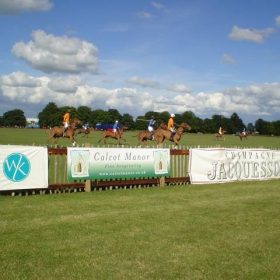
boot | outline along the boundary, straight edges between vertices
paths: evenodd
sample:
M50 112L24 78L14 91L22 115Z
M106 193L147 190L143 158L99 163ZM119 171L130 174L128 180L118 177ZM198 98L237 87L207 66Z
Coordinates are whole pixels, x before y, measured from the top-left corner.
M173 138L175 134L175 132L171 132L170 141L173 141Z
M154 140L154 136L152 132L150 134L150 140Z

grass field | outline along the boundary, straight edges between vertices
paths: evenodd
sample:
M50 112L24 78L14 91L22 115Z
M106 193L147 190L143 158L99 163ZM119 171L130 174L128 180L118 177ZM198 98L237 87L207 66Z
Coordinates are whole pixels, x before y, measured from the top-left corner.
M207 185L192 185L97 192L48 195L20 196L0 196L0 242L1 278L5 280L62 279L72 280L81 279L85 280L162 279L184 279L191 280L218 279L280 280L280 203L279 180ZM202 135L186 133L180 143L186 147L211 147L260 148L280 149L279 138L255 136L241 142L237 136L227 135L225 141L214 140L213 135ZM6 129L0 128L0 145L27 145L44 146L48 135L46 130L18 129ZM93 131L87 139L79 135L76 140L80 146L88 143L97 148L100 132ZM124 136L130 146L136 146L136 131L126 131ZM69 139L59 139L60 146L71 146ZM117 144L117 140L109 139L107 144L112 146ZM150 147L156 143L149 141Z
M224 147L249 148L257 148L261 147L271 149L280 149L280 137L264 136L249 136L248 140L240 141L239 137L231 135L226 135L226 140L224 141L220 139L216 140L212 134L203 134L185 133L180 141L180 145L191 148L200 146L201 147L213 147L217 146ZM48 130L26 129L14 129L0 128L0 145L26 145L45 146L48 135ZM81 146L88 142L95 147L104 145L103 143L97 144L101 136L101 131L94 131L89 134L88 138L78 135L77 138L77 145ZM127 142L127 146L136 146L137 142L137 138L135 136L140 131L126 131L123 135ZM71 143L69 139L60 138L59 143L60 146L71 146ZM107 141L107 145L112 146L118 144L116 139L109 138ZM153 141L148 141L148 146L153 146L157 143ZM172 142L165 140L165 144L172 145ZM49 146L54 146L52 140Z
M116 280L131 279L192 279L243 279L252 280L265 279L276 280L280 279L280 221L279 217L280 207L279 181L261 181L210 185L193 185L156 188L39 196L17 197L0 196L0 240L1 278L6 280L61 279L90 279L112 279Z

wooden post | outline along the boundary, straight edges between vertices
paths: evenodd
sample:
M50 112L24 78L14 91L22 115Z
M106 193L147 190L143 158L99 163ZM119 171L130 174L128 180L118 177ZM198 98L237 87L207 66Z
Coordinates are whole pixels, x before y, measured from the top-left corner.
M91 192L91 180L86 180L85 185L85 192ZM90 147L90 143L85 143L85 147Z
M165 177L163 176L159 178L160 187L164 187L165 185ZM163 148L163 143L159 143L161 144L158 144L158 148Z

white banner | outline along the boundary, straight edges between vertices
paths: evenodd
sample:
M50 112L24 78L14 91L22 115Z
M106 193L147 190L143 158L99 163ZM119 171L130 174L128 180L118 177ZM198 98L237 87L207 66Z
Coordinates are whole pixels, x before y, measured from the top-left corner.
M255 180L278 179L280 178L280 151L276 150L258 149L239 149L213 148L203 149L190 149L189 164L189 172L191 184L210 183L227 182L243 180Z
M36 188L48 188L48 152L46 147L20 146L8 146L4 145L0 147L1 151L0 156L0 191L3 190L31 189Z

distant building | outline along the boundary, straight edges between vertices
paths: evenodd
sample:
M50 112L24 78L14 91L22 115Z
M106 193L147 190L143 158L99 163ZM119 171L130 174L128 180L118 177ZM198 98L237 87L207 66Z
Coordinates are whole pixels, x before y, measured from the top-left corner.
M40 128L39 119L37 118L26 118L26 128L36 128L36 129Z

